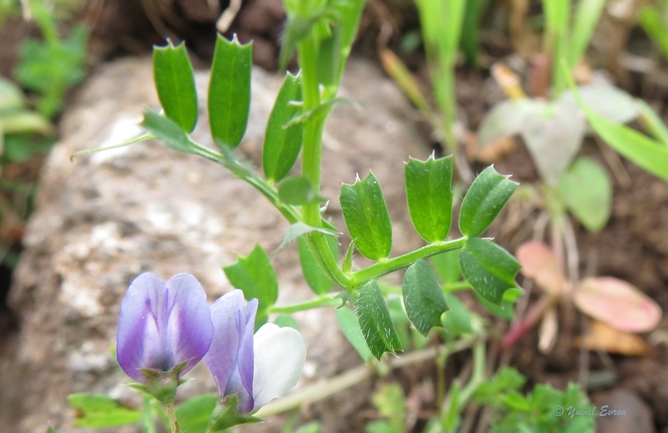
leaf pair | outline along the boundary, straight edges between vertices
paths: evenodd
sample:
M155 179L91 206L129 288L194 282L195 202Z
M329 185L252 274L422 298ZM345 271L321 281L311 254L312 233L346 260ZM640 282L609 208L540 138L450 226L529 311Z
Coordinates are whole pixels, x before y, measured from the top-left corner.
M240 144L247 126L250 104L250 92L252 57L252 48L250 44L241 45L235 37L231 42L219 35L216 44L212 66L208 97L208 108L211 133L215 143L219 148L234 149ZM186 135L193 131L198 119L198 102L193 69L187 54L184 44L174 46L170 44L165 47L156 47L153 52L154 76L158 95L166 116L163 121L157 120L147 112L144 126L171 147L181 151L195 152L187 140L172 137L177 129Z

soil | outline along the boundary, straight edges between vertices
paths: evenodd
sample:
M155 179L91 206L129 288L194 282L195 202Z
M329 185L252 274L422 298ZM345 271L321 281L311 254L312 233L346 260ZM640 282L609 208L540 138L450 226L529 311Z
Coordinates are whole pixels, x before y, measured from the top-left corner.
M648 174L630 162L623 160L623 170L612 171L596 142L588 141L581 151L602 163L615 181L613 211L609 222L600 233L593 234L576 225L576 234L580 255L580 271L582 275L609 275L628 281L659 303L663 311L668 311L668 184ZM668 362L668 319L664 319L656 330L645 337L652 347L651 355L640 358L583 353L574 344L589 322L571 306L565 305L559 309L560 330L555 349L547 356L537 350L538 333L534 330L518 343L509 361L529 378L530 384L546 382L563 389L569 381L576 381L586 372L610 370L615 377L594 390L599 391L621 388L635 392L650 407L656 431L668 431L668 375L664 367ZM81 18L91 22L93 29L90 47L96 62L122 55L148 53L152 44L159 43L164 39L151 25L156 13L144 11L136 0L106 0L101 10L93 11L86 9ZM271 70L275 69L279 46L277 42L284 18L280 0L250 0L244 2L237 18L228 33L237 33L242 41L254 40L255 63ZM387 21L395 32L389 43L395 48L399 40L397 33L416 28L415 14L406 13L406 5L372 1L362 21L362 34L358 49L375 58L377 30ZM458 73L458 99L470 127L474 130L491 105L503 97L490 82L487 70L462 69ZM170 32L186 40L188 46L204 65L212 57L216 16L196 8L188 12L183 10L184 1L173 2L173 13L190 15L178 25L166 24ZM425 377L436 377L436 366L428 362L418 368L395 371L389 377L402 384L417 413L414 432L422 431L425 417L433 414L434 390L424 382ZM493 230L498 241L511 252L531 236L537 212L529 210L519 224L513 224L511 212L507 209ZM518 182L536 182L537 174L526 151L521 144L515 153L495 164L499 172L512 174ZM5 42L0 47L0 59L3 75L9 75L19 39L8 42L3 36L8 31L23 38L34 32L34 27L14 21L6 23L0 35ZM408 62L425 88L429 87L423 58L418 53L407 57ZM0 337L15 329L16 324L4 303L0 301ZM483 52L505 55L512 50L507 39L495 39L486 46L483 36ZM468 354L463 353L449 358L446 377L454 377L469 361ZM362 426L377 415L371 406L360 408L358 423ZM10 276L8 270L3 268L0 272L0 294L4 299ZM663 97L663 101L648 101L662 107L668 100L668 91L655 92ZM33 180L36 173L30 173L22 180Z

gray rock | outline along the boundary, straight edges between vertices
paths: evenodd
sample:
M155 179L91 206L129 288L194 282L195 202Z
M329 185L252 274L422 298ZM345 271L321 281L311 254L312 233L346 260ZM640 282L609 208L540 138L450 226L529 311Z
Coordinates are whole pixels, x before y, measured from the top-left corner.
M66 396L74 392L104 393L138 405L139 395L125 385L130 382L119 369L109 351L114 342L119 304L130 281L140 272L151 271L166 279L177 272L192 272L205 287L211 301L231 289L220 267L234 262L236 254L247 255L257 242L270 252L276 249L288 227L281 217L256 191L215 164L199 157L177 153L153 141L79 158L73 164L68 157L78 150L123 142L142 132L137 125L145 107L159 107L152 84L151 59L123 59L105 66L88 82L62 121L62 139L49 156L42 171L35 213L27 227L24 252L9 299L22 324L13 353L0 360L0 431L19 433L42 433L49 422L62 433L83 431L72 426L75 413L67 407ZM362 107L361 111L345 106L337 108L329 121L324 144L324 193L333 199L328 211L334 216L340 210L337 198L341 182L354 183L356 172L363 178L371 168L381 182L395 227L395 254L405 252L421 244L411 225L406 208L403 187L403 162L410 156L425 158L429 153L406 122L405 113L411 110L397 88L365 60L352 60L341 95L353 97ZM299 386L315 383L360 362L338 330L331 308L296 314L309 348L306 371ZM252 115L242 152L257 165L266 120L282 78L254 69ZM294 245L271 258L278 271L281 289L279 303L292 303L312 296L302 278ZM329 406L323 432L349 431L341 420L368 398L369 385L360 384L351 392L341 413ZM204 391L214 392L214 383L202 364L188 375L193 378L178 394L185 398ZM210 145L206 115L202 114L195 136L202 143ZM197 72L201 107L205 107L208 72ZM343 230L342 218L333 217L337 226ZM267 432L280 423L267 423ZM134 429L112 429L118 433Z
M653 420L653 415L649 405L640 398L634 392L622 389L616 389L612 391L595 394L592 400L596 406L597 416L597 432L602 433L655 433L656 431Z

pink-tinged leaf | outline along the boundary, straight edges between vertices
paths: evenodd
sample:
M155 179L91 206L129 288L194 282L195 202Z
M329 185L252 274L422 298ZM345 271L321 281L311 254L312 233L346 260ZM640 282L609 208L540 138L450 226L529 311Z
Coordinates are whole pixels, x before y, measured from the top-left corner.
M570 289L570 284L565 276L557 259L548 246L542 243L533 241L529 241L521 245L515 254L522 266L521 271L524 275L532 279L547 293L553 295L566 295Z
M589 278L582 281L574 293L574 300L578 308L583 312L621 331L630 332L645 332L654 329L660 320L662 313L657 303L642 293L638 289L626 282L612 277L602 277L598 278Z

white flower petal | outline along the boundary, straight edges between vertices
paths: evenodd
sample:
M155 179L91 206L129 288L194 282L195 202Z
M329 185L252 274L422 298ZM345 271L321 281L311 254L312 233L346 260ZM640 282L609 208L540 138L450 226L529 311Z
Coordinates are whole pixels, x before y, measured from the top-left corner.
M254 337L254 378L253 383L254 409L256 410L270 401L286 394L299 381L306 356L306 347L302 335L294 329L286 327L282 329L273 324L264 324L256 333Z

